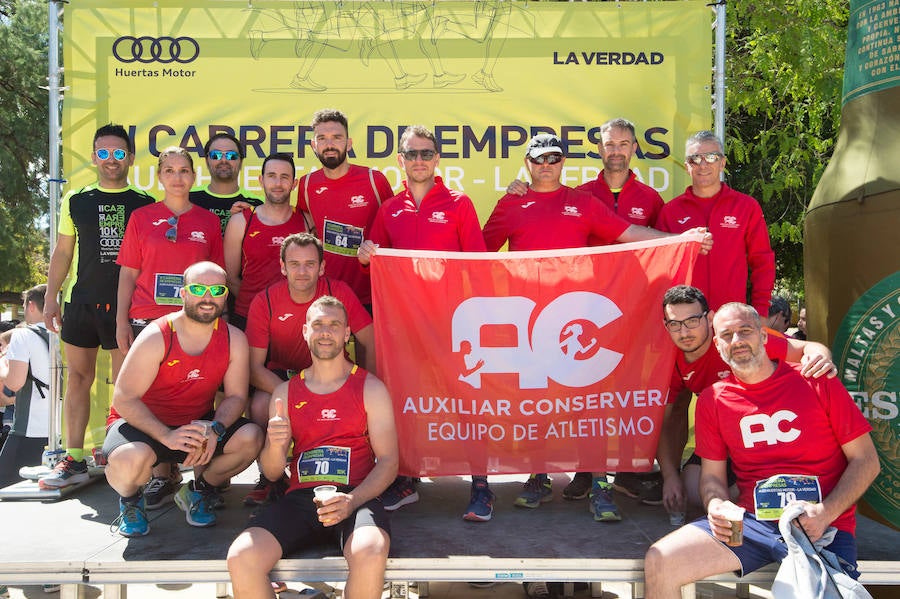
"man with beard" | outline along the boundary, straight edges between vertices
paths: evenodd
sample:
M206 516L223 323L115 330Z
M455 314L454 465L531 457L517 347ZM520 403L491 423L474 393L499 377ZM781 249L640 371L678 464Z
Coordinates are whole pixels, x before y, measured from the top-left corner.
M120 268L116 263L126 226L134 210L154 203L153 197L128 185L128 171L134 161L134 146L122 125L108 124L99 128L94 135L92 162L97 168L98 182L66 195L60 207L57 241L51 257L47 281L48 288L44 303L44 321L48 331L60 333L64 348L68 376L63 405L67 453L50 474L40 479L39 486L45 489L61 488L88 480L88 470L84 455L84 438L91 410L90 394L94 381L99 346L110 352L112 381L116 379L124 357L116 341L117 290ZM74 260L77 265L77 272L62 311L57 297Z
M245 209L231 217L225 230L224 245L225 264L230 293L236 296L234 311L229 316L229 322L244 330L250 303L256 294L283 277L279 265L280 248L284 239L291 234L306 231L306 225L301 214L295 213L290 203L290 195L296 185L294 161L292 155L279 153L266 156L259 181L265 195L265 202L259 207Z
M343 348L350 335L347 311L338 299L328 296L319 298L306 310L302 335L311 353L311 363L298 376L278 385L271 396L265 445L258 460L267 478L281 477L288 465L288 450L293 444L289 493L261 511L229 547L227 561L236 599L274 597L267 575L280 558L308 545L324 542L340 544L349 569L344 595L356 599L381 597L385 567L390 545L389 520L378 497L396 475L399 459L398 444L391 399L382 381L345 359ZM326 498L316 498L312 489L323 484L336 485L337 492Z
M682 585L732 570L744 575L787 556L787 546L782 541L777 522L785 506L778 499L789 494L805 509L796 521L814 543L822 538L824 547L840 558L847 574L856 579L855 503L879 472L878 458L869 433L871 427L837 378L807 378L800 374L800 366L768 358L764 348L767 336L756 308L742 303L727 303L713 317L716 347L733 374L704 391L698 400L696 422L698 454L702 457L700 492L707 515L671 533L651 546L645 558L646 597L655 599L680 598ZM730 456L740 492L735 504L731 501L726 478L726 460ZM742 542L731 542L734 510L744 512Z
M149 531L141 486L150 479L152 467L159 462L178 462L194 467L194 480L184 485L176 495L175 502L185 513L187 522L192 526L207 527L217 523L213 505L216 487L243 470L253 462L262 447L263 437L261 429L241 416L247 405L248 373L248 347L244 333L221 319L227 293L224 270L212 262L199 262L184 271L184 285L180 292L183 302L182 310L156 320L139 334L127 355L115 386L103 451L108 457L106 476L110 486L120 495L120 515L116 522L120 534L127 537L146 535ZM224 390L224 400L215 408L214 399L220 384Z
M312 121L313 134L312 147L323 167L302 177L299 184L297 210L309 214L327 255L329 275L348 284L363 304L371 309L371 291L369 274L356 261L357 250L363 239L368 238L370 229L380 205L394 194L385 176L372 168L350 164L347 159L353 141L348 135L348 120L339 110L325 109L315 113Z
M234 135L224 132L219 132L212 136L205 145L203 151L210 177L210 183L205 187L190 190L189 202L207 209L219 218L223 236L233 205L237 202L242 202L252 206L258 206L263 202L240 189L238 182L245 153L244 147Z
M683 466L679 477L679 465L688 436L688 413L692 395L699 394L714 383L731 375L731 371L713 345L713 317L705 296L698 288L679 284L667 290L662 302L664 324L678 350L669 389L670 402L666 406L663 427L659 444L658 459L663 477L663 502L669 512L683 512L687 504L700 505L698 490L700 458L694 453ZM831 352L823 344L790 339L772 330L766 330L767 335L764 348L769 358L800 364L800 373L808 378L835 377L837 370L831 360ZM729 487L734 478L729 469Z
M281 245L280 264L282 273L286 278L268 287L253 299L249 308L246 333L250 348L250 382L255 388L249 412L252 421L264 429L269 417L269 401L271 394L277 386L311 364L312 358L302 333L307 311L316 299L326 295L337 297L346 308L349 315L348 325L356 340L356 359L367 371L374 372L376 368L374 330L371 317L346 283L325 276L324 252L320 240L307 233L289 235ZM279 477L269 481L262 473L258 485L243 499L246 505L259 505L272 499L284 490L279 485Z

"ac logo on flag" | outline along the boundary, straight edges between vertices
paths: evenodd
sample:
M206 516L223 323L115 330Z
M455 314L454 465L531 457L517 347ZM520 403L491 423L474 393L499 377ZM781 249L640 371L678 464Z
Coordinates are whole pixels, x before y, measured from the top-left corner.
M478 297L467 299L455 309L452 319L452 338L454 351L460 352L464 346L468 350L463 355L480 366L467 373L465 367L459 379L476 389L481 389L481 375L493 373L513 373L519 375L519 386L523 389L544 389L548 387L548 379L567 386L580 387L597 383L610 374L622 360L623 354L601 346L600 336L605 325L621 317L623 312L608 297L592 292L571 292L559 296L535 315L536 302L526 297ZM513 327L515 344L499 347L482 345L480 341L494 327Z

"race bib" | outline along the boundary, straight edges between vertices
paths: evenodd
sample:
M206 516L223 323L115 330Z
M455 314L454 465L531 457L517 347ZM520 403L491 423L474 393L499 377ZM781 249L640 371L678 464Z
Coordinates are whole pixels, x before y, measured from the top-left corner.
M304 451L297 462L297 476L300 483L333 483L339 485L349 485L350 448L331 446L323 446Z
M154 294L155 301L157 305L184 305L180 296L180 291L183 286L183 274L156 273L155 277Z
M786 506L792 501L797 500L818 503L822 500L821 488L817 476L779 474L764 480L757 481L754 490L754 500L756 519L774 521L780 518Z
M356 257L357 251L363 240L363 229L358 227L328 220L324 220L323 241L323 246L325 251L331 253Z

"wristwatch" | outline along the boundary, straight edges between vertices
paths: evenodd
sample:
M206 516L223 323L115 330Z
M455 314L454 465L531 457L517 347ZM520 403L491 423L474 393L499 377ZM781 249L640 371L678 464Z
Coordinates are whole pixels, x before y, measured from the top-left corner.
M214 419L210 427L213 432L217 435L217 441L221 442L223 439L227 431L226 427L220 422Z

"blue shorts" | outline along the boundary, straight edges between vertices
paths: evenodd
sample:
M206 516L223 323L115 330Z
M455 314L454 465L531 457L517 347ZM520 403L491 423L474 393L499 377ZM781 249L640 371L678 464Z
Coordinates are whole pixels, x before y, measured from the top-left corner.
M736 574L743 576L774 562L781 562L788 554L787 546L780 533L777 521L757 521L754 516L748 514L744 516L743 545L734 547L722 544L740 560L742 570ZM825 548L837 556L845 572L855 580L861 575L857 569L857 548L855 537L846 531L838 530L832 543ZM711 531L708 519L704 517L689 523L714 537Z

